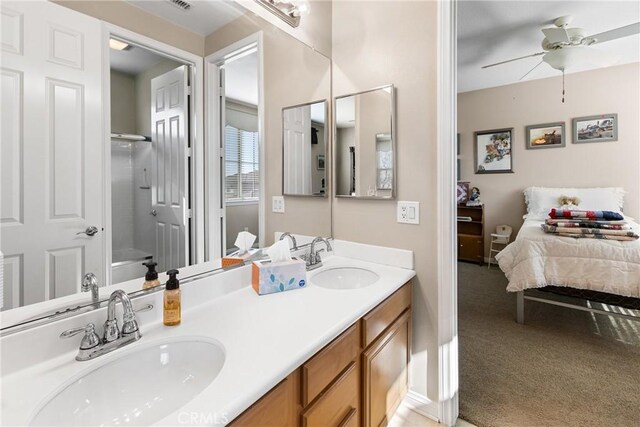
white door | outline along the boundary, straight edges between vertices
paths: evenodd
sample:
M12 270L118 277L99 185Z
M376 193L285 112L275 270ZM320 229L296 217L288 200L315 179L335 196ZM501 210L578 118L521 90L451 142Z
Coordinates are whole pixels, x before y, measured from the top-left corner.
M1 163L0 226L1 250L4 254L4 309L30 304L79 292L82 276L86 271L95 273L102 284L104 280L103 238L104 234L103 213L102 47L100 21L46 1L3 2L1 6L2 21L1 114ZM99 231L93 236L77 233L94 226Z
M152 191L152 207L156 224L156 249L155 258L160 272L187 265L188 234L186 228L189 212L188 205L187 154L188 132L187 116L188 106L187 66L181 66L153 79L151 83L153 168Z
M311 129L310 106L306 105L301 107L284 109L283 125L284 139L284 190L285 194L312 194L311 153Z

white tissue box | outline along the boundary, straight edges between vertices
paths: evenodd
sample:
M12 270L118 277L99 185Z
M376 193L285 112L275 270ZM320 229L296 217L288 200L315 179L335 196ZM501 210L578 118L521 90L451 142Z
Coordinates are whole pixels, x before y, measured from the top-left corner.
M294 257L290 260L275 263L270 260L253 261L252 270L252 288L260 295L282 292L289 290L304 288L306 285L306 265L305 261Z

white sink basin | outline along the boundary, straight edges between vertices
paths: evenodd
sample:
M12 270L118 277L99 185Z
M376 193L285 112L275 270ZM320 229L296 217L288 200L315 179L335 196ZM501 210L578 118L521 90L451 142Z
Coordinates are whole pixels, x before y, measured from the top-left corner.
M343 290L359 289L370 285L376 282L380 279L379 275L372 271L367 269L355 267L335 267L319 272L310 278L311 282L318 286L330 289Z
M29 425L63 425L67 426L110 425L149 425L160 420L175 411L194 398L214 380L224 365L225 353L222 346L212 341L191 339L182 341L170 341L129 353L94 369L68 384L54 396L37 412Z

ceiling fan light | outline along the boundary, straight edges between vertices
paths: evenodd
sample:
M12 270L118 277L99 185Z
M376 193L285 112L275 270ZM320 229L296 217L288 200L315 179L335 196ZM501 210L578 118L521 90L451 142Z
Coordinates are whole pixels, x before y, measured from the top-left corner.
M553 68L559 70L569 70L586 66L593 65L602 66L603 64L601 53L590 48L582 46L574 46L572 47L566 47L548 52L543 56L543 60Z

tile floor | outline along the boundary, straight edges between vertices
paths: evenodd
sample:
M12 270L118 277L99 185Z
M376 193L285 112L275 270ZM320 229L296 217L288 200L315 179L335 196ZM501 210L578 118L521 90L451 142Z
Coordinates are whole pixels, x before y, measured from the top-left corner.
M412 410L404 404L401 404L388 425L388 427L442 427L442 425L433 420L423 416L420 414ZM475 427L475 426L463 420L459 419L456 423L455 427Z

